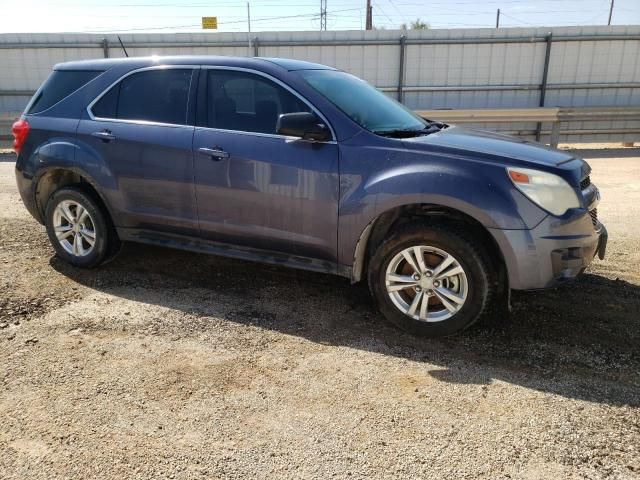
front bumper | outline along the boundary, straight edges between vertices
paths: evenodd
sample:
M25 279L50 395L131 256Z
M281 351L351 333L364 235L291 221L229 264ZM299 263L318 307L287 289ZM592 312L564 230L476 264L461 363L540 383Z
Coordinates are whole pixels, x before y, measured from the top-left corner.
M536 228L529 230L509 230L489 229L503 254L507 269L510 288L520 290L546 288L576 277L588 266L597 254L602 260L605 254L608 235L605 226L585 210L576 210L565 218L547 216Z

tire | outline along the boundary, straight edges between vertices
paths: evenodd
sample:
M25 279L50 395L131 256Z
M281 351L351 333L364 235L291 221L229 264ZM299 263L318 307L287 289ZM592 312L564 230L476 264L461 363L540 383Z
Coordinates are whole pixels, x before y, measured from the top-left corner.
M368 279L370 290L381 312L394 325L416 336L431 337L447 336L461 331L473 324L491 308L498 284L497 277L489 262L484 249L473 242L472 237L458 226L447 224L429 225L422 223L411 223L403 226L384 240L377 249L369 262ZM415 270L406 255L413 260L413 266L419 263L417 252L423 257L422 272L416 281ZM427 301L426 309L422 310L425 297ZM440 263L444 268L438 273Z
M98 266L115 253L119 247L119 242L116 232L108 215L93 193L78 186L64 187L54 192L48 200L45 211L45 223L48 235L58 257L75 266L83 268L92 268ZM81 218L75 217L79 212Z

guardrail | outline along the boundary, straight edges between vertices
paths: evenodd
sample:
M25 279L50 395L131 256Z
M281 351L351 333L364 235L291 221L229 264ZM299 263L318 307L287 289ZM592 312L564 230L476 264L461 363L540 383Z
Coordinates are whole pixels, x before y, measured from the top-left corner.
M561 131L560 127L562 122L573 121L603 121L640 120L640 107L588 107L576 108L543 107L539 108L503 109L475 109L453 110L417 110L417 114L426 118L442 121L446 123L505 123L524 122L551 123L550 144L553 148L558 146L560 134L582 134L586 130L572 131ZM607 129L600 132L607 133ZM540 132L539 126L536 132ZM640 134L640 128L636 133Z
M540 124L547 123L551 125L550 142L551 147L557 147L561 133L566 135L581 134L587 131L582 129L574 131L569 130L561 131L561 122L576 121L623 121L627 120L640 121L640 107L585 107L579 108L543 107L541 108L490 109L430 110L416 110L417 114L423 117L454 124L536 122ZM6 141L11 140L10 129L11 125L16 118L20 116L19 111L7 114L0 114L0 140ZM640 139L640 129L635 130L631 129L624 133L637 133ZM594 130L593 133L607 133L608 130Z

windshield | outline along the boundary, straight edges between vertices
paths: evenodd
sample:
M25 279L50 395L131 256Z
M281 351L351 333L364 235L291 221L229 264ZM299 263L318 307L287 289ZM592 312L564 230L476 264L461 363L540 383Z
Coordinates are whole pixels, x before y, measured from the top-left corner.
M355 76L344 72L331 70L304 70L299 72L310 86L320 93L361 126L366 129L375 133L384 134L400 131L421 131L427 127L428 123L404 106Z

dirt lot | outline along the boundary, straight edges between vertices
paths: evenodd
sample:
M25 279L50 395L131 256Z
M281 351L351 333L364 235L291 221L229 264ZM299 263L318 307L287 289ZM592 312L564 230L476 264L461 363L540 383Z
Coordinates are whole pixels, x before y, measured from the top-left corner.
M552 291L514 294L512 317L488 321L459 336L443 340L417 340L386 326L371 306L366 290L338 278L144 246L127 245L117 260L95 271L79 271L55 259L44 231L28 214L18 198L9 156L0 165L0 478L329 478L640 478L640 150L584 151L603 196L599 215L611 232L608 255L577 282Z

